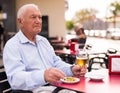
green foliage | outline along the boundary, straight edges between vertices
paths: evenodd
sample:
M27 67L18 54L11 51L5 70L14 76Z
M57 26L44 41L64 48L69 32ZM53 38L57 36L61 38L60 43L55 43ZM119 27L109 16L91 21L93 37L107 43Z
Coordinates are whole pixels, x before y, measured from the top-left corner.
M114 3L113 1L110 5L110 10L114 16L118 15L118 14L120 11L120 2L116 1Z
M71 21L66 21L66 27L68 30L72 30L74 27L74 23L71 19Z

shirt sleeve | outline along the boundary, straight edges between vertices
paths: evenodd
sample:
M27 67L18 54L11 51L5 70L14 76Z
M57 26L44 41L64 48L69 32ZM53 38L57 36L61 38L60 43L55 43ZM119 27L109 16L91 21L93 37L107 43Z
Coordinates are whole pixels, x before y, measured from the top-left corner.
M60 57L56 55L54 50L52 46L51 46L49 42L47 43L48 45L46 46L49 46L49 50L48 50L50 54L51 55L52 55L54 63L54 67L55 67L63 71L66 75L67 76L73 76L73 74L71 70L71 66L73 65L67 63L60 58Z

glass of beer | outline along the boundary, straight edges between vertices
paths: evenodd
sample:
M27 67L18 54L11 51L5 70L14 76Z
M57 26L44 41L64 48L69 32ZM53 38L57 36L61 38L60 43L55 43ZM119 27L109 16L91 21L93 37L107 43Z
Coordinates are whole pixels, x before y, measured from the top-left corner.
M80 53L76 54L76 64L82 67L82 68L86 68L87 66L88 60L88 56L86 52L81 52L80 50ZM85 74L84 71L85 73L87 70L86 69L82 69L81 72L81 74L77 77L82 76L82 78ZM86 70L86 71L85 71L85 70Z
M76 55L76 64L80 66L86 66L88 60L88 56L86 52L80 51L80 53Z

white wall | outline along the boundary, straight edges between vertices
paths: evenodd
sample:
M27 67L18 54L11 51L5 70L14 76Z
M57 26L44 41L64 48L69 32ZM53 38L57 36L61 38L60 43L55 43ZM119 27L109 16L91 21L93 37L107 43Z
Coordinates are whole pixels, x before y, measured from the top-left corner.
M63 0L16 0L16 10L17 8L16 12L18 9L18 8L24 4L31 3L37 4L39 7L43 15L48 15L49 17L49 36L61 36L65 37L66 32L65 21L65 1Z

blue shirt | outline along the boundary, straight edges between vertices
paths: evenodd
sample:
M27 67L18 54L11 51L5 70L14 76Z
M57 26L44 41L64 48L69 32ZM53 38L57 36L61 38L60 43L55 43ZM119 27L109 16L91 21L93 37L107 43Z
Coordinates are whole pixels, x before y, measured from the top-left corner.
M53 48L50 44L47 39L39 35L36 36L36 43L34 43L27 39L23 33L21 32L23 31L19 31L15 36L10 39L9 39L4 48L3 55L3 61L5 68L9 83L10 83L12 89L13 89L32 90L38 87L46 84L45 80L44 79L44 71L49 68L54 67L59 69L66 73L67 76L71 76L73 75L71 69L70 70L71 65L66 63L65 62L61 60L59 56L56 56L55 52L54 52Z

